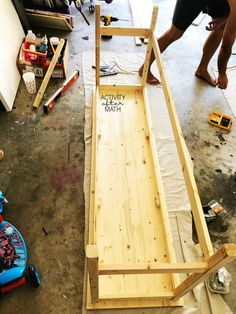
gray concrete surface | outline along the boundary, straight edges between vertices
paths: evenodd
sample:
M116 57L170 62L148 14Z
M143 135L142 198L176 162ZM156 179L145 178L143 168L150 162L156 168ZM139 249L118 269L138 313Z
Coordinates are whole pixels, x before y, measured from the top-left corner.
M4 218L14 224L21 232L27 244L29 255L29 261L38 267L42 280L42 286L37 291L27 285L0 297L0 313L42 314L47 313L81 313L84 259L84 209L83 186L84 152L83 134L84 118L84 99L82 72L80 78L60 101L49 115L44 115L41 109L36 113L32 111L31 107L34 97L27 94L23 82L21 82L13 110L9 113L0 111L0 149L4 150L5 156L0 162L0 188L9 200L9 204L5 208ZM223 140L218 130L208 125L207 120L209 112L216 110L233 115L220 89L209 86L195 77L194 72L200 59L202 46L207 34L205 29L206 19L197 27L191 26L182 39L170 47L163 55L166 68L183 131L194 165L196 179L203 204L213 199L220 201L229 212L226 218L212 222L209 227L213 243L218 246L222 243L236 241L235 233L236 217L236 157L235 153L236 131L234 125L230 134L223 134ZM34 31L68 38L70 47L69 73L77 68L81 71L81 52L94 49L94 16L88 13L88 5L83 9L91 23L90 27L85 23L79 13L75 12L75 31L69 33L52 30L35 29ZM103 43L103 49L119 52L143 52L145 47L135 47L133 38L114 38L109 42ZM156 0L160 7L158 27L160 35L170 24L173 8L173 2L164 0ZM102 3L102 13L125 18L130 17L129 7L125 0L120 6L115 1L109 5ZM236 311L235 293L236 289L236 262L227 267L232 277L230 293L224 297L234 313ZM46 100L60 85L60 81L51 81L43 100ZM83 36L89 36L89 40L82 40ZM216 64L214 58L212 65Z

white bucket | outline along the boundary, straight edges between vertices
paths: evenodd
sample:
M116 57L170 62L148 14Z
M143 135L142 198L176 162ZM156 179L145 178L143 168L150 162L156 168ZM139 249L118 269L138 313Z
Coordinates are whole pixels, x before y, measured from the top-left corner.
M22 76L26 86L26 88L29 94L35 94L36 92L36 87L35 74L32 72L27 72L22 75Z
M57 37L52 37L50 38L50 42L53 46L57 46L59 43L59 38Z

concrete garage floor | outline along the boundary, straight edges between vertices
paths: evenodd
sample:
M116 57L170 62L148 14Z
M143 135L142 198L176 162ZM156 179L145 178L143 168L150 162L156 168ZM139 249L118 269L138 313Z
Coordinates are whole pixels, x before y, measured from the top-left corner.
M72 11L76 14L75 23L75 30L71 33L43 29L34 31L68 38L70 47L69 74L77 68L81 71L81 75L74 85L56 105L53 111L48 115L44 115L41 108L36 114L31 108L34 98L27 93L22 81L11 113L0 111L0 148L4 150L5 156L0 162L0 188L9 200L9 204L5 207L4 218L15 225L21 232L27 244L30 262L38 267L42 281L42 286L36 290L27 285L0 297L0 312L9 313L39 314L50 313L81 313L84 261L84 205L83 188L84 154L83 129L84 125L84 96L81 60L81 52L94 49L94 16L88 13L88 6L84 6L84 11L92 24L88 27L78 12ZM223 134L223 140L219 130L208 125L207 118L211 110L217 110L226 114L233 115L220 89L208 86L193 76L200 59L202 45L207 34L204 29L208 19L206 19L197 27L191 27L181 40L171 46L163 55L166 68L183 131L194 165L195 174L202 202L204 204L213 199L220 201L228 211L228 216L222 220L218 219L208 226L215 246L227 242L236 242L236 210L236 157L235 152L236 130L234 125L230 134ZM133 38L114 38L109 42L103 43L103 49L119 52L144 52L144 47L135 47ZM131 17L127 1L115 1L109 5L102 3L102 14L124 18ZM161 34L168 27L173 12L173 1L156 0L160 7L158 27ZM227 267L232 277L230 293L224 297L233 312L236 312L236 262ZM61 81L51 81L45 96L45 101L61 85ZM81 38L88 35L88 41Z

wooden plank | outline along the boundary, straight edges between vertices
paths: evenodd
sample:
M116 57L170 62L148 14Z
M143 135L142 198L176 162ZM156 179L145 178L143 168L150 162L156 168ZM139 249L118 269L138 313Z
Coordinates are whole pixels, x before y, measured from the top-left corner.
M100 4L96 4L95 11L95 33L96 39L95 37L96 43L96 86L98 87L100 84L100 38L101 34L100 19Z
M146 86L147 76L150 64L150 60L152 52L152 41L150 38L149 40L146 53L145 60L143 68L142 79L141 84L142 86ZM155 5L153 8L152 17L151 22L150 29L154 32L156 24L158 11L158 7Z
M145 300L150 299L163 299L163 298L167 300L169 299L169 300L173 298L174 296L173 292L169 292L157 291L156 293L152 295L153 294L120 294L115 296L110 294L101 296L99 299L101 301L105 301L111 299L116 300L120 300L120 301L124 300L133 299L133 300L137 299L141 299Z
M181 300L176 301L172 301L171 299L164 297L158 297L149 298L144 296L142 299L141 295L142 297L141 293L138 298L133 297L128 299L120 299L115 297L114 299L106 298L111 296L108 294L104 296L104 300L102 295L100 299L97 303L92 304L89 299L89 301L87 304L87 310L91 310L112 309L126 309L126 312L129 313L129 309L155 308L159 307L163 308L164 307L178 307L183 306L183 302L179 301ZM157 290L158 293L163 294L165 293L158 291ZM132 297L132 294L127 295Z
M97 144L96 137L97 131L96 124L97 126L96 119L97 116L96 111L97 98L98 90L96 94L95 90L93 93L93 102L92 123L92 134L91 155L91 159L90 166L91 164L90 173L90 194L89 215L89 229L88 242L91 246L95 244L95 209L94 207L96 195L95 185L96 169L96 148Z
M100 92L104 90L108 90L106 89L113 90L119 90L130 91L141 90L141 92L143 88L142 87L140 84L121 85L115 84L110 85L106 84L102 84L101 86L100 84Z
M38 14L26 12L28 18L31 25L39 26L42 27L53 28L57 29L66 30L72 31L73 29L72 25L70 24L66 18L62 17L58 17L47 15Z
M142 36L147 37L149 33L149 29L147 28L138 28L120 27L110 27L102 26L100 27L101 31L101 35L105 35L120 36Z
M46 89L56 64L62 50L65 42L65 40L61 38L57 48L51 61L47 71L44 78L42 82L39 90L33 104L33 107L37 109L38 108L43 97L44 93Z
M166 203L164 190L162 182L162 178L160 168L155 141L153 135L152 128L153 130L151 115L148 103L148 97L146 88L143 89L144 100L146 115L148 123L148 139L147 139L150 143L150 147L152 152L155 176L156 183L158 191L158 193L156 196L156 205L160 212L162 221L164 236L165 245L166 245L168 261L172 263L176 262L175 252L173 247L173 243L171 233L167 208ZM173 287L179 286L180 281L179 276L175 273L172 278L172 283Z
M99 288L98 277L99 279L98 272L98 249L96 245L87 245L86 250L87 263L89 278L91 293L92 302L95 303L97 300L98 302L99 292Z
M198 236L202 251L204 255L206 262L210 256L214 253L207 227L204 215L203 214L202 207L195 180L191 163L188 156L188 152L184 138L181 129L170 88L168 83L167 78L156 37L152 33L153 48L156 59L157 64L159 71L164 94L174 135L177 148L185 180L187 190L195 223Z
M131 265L130 264L124 265L109 265L99 264L99 275L110 275L131 274L146 274L169 273L199 273L204 272L207 268L208 264L206 263L165 263L161 264L159 263L153 264L155 263L146 265L139 264L137 264Z
M220 249L209 258L208 267L206 271L201 274L193 274L191 275L185 280L174 290L174 294L175 296L173 300L177 299L185 294L190 291L200 283L207 278L213 273L215 272L222 267L236 259L236 245L234 244L224 244Z
M136 86L134 90L124 90L118 86L106 89L100 86L97 104L96 164L96 180L95 184L96 198L94 203L95 219L95 237L99 252L100 263L109 264L117 263L122 264L135 263L139 264L156 262L161 263L168 262L169 254L164 239L165 235L161 212L157 205L156 196L158 195L152 158L152 154L146 132L147 128L146 110L144 105L143 90ZM115 296L124 294L143 295L147 294L154 295L158 290L171 291L173 287L172 279L173 275L163 273L144 277L143 275L119 276L106 275L99 278L100 296L111 294ZM112 99L117 112L107 110ZM130 300L128 307L135 306L138 302ZM154 304L146 301L142 304Z

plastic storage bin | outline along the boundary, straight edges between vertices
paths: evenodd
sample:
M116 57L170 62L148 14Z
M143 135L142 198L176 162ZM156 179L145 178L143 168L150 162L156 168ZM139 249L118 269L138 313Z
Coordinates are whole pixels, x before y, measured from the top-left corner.
M47 52L46 53L42 53L30 50L30 45L34 44L34 42L30 41L26 41L23 43L22 50L24 54L24 57L25 61L31 62L37 64L44 65L46 64L46 60Z

